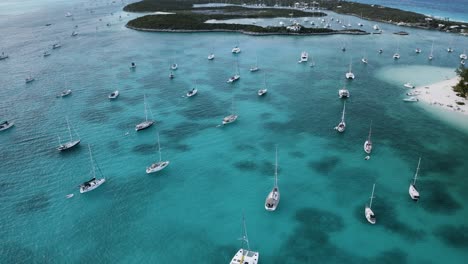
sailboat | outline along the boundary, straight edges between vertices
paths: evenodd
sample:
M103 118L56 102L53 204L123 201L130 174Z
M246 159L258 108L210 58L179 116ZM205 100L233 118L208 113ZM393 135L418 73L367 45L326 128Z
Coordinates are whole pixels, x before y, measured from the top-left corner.
M345 75L346 78L352 80L356 77L355 76L352 72L352 61L350 61L349 70Z
M370 154L372 150L371 132L372 124L372 120L371 122L369 132L368 138L367 139L364 144L364 151L368 154Z
M266 88L258 90L257 94L259 95L257 96L262 96L266 94L268 90L267 91L266 84L266 76L264 73L264 87Z
M259 252L252 251L250 250L249 241L248 239L244 214L243 217L243 226L242 232L243 230L242 238L239 239L242 241L242 246L234 256L231 261L230 264L258 264L259 256ZM244 249L244 246L247 246L247 249Z
M239 69L238 67L238 63L236 60L236 71L235 75L234 75L228 79L227 83L232 83L240 79Z
M416 55L417 54L421 53L421 49L420 48L416 48L415 51Z
M419 171L421 158L419 158L418 164L415 175L414 176L413 182L410 184L409 189L409 194L412 200L417 201L419 200L420 196L420 195L416 187L416 182Z
M69 123L68 118L66 118L67 126L70 138L70 141L63 144L62 144L59 136L59 145L57 148L57 150L62 151L64 151L72 148L76 146L80 143L81 140L80 139L76 140L73 140L73 139Z
M119 95L119 91L117 90L108 95L108 98L112 100L112 99L116 99Z
M36 79L30 75L30 76L25 78L25 83L30 83L34 81Z
M146 96L144 96L144 100L145 114L145 121L142 122L136 125L135 130L138 131L143 130L147 128L148 128L154 124L154 121L150 120L148 120L147 111L146 100Z
M368 61L367 56L363 56L362 60L361 58L362 63L367 64L368 64Z
M90 145L88 145L89 149L90 157L92 168L92 173L93 177L92 179L85 182L80 185L80 193L85 193L93 190L97 188L105 182L105 179L101 172L101 176L104 178L98 179L96 179L96 175L94 163L93 159Z
M209 60L213 60L215 57L214 53L210 53L207 58Z
M397 49L394 55L393 54L393 59L397 60L400 59L399 48L399 43L398 41Z
M374 196L375 184L373 186L372 194L370 198L370 200L369 207L366 203L365 210L365 216L368 222L372 224L374 224L376 223L376 219L374 213L371 208L372 204L373 198L375 198Z
M434 42L432 42L431 51L429 56L428 59L431 60L433 59L433 50Z
M268 211L275 211L280 201L280 193L278 185L278 178L277 180L278 174L278 161L277 148L276 146L275 159L275 179L274 186L270 193L268 195L265 201L265 209Z
M231 113L232 111L231 115L229 115L225 117L224 118L222 122L223 125L229 124L235 122L237 120L238 116L239 115L234 114L234 103L232 99Z
M250 68L250 72L255 72L259 70L258 65L258 58L257 56L255 65Z
M338 125L338 126L334 127L336 128L334 129L341 133L345 131L346 126L345 121L345 103L344 101L342 116L341 121Z
M177 70L178 68L178 64L177 63L173 63L170 68L172 69L170 70Z
M241 52L241 50L238 46L237 44L232 50L232 53L237 54Z
M189 90L186 95L188 96L186 97L191 97L197 94L198 90L195 86L194 88L191 89L193 90ZM195 81L195 85L196 87L196 83Z
M350 95L348 88L347 90L346 87L343 87L343 88L339 90L339 98L348 98Z
M157 133L158 144L159 160L159 161L154 163L150 166L146 168L146 173L148 174L152 173L157 172L164 169L164 168L168 166L170 162L168 161L162 161L161 152L160 142L159 137L159 133Z
M304 50L301 54L300 59L298 62L298 63L307 62L308 60L308 53L305 51Z
M467 53L466 55L466 50L463 50L465 51L461 54L459 55L461 56L459 56L461 60L467 60L468 58Z
M130 68L133 69L137 68L136 67L136 63L135 62L131 62Z
M2 131L6 130L10 128L14 125L14 122L4 121L0 123L0 131Z

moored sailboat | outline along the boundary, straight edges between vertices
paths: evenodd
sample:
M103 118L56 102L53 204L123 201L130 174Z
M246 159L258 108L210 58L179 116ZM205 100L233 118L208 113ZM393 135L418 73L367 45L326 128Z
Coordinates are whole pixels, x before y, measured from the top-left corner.
M169 165L170 162L168 161L162 161L161 152L160 142L159 137L159 133L157 133L158 144L159 160L159 161L152 164L148 167L146 169L146 173L148 174L156 172L162 170Z
M277 147L276 145L275 160L275 176L273 189L270 192L266 198L265 203L265 209L268 211L275 211L280 201L280 193L278 185L278 152Z
M375 198L374 196L375 184L373 186L372 194L370 198L370 202L368 206L366 203L365 210L365 216L367 220L369 223L374 224L376 223L376 219L374 213L371 208L372 204L373 198Z
M88 145L89 149L90 157L92 168L92 173L93 177L92 179L85 182L80 185L80 193L85 193L93 190L97 188L101 185L106 181L104 177L100 179L96 179L96 175L94 163L93 159L90 145ZM102 177L102 172L101 175Z
M77 140L73 140L73 139L69 123L68 118L66 118L67 126L69 134L70 140L70 141L63 144L61 142L59 136L59 145L57 148L57 150L62 151L64 151L72 148L78 145L81 141L79 138Z
M416 187L416 182L420 167L420 164L421 158L419 158L418 164L414 178L412 182L409 187L409 194L412 200L417 201L419 200L420 196L419 192Z
M335 131L336 130L341 133L345 131L346 126L345 119L345 103L347 102L344 102L342 115L341 122L338 124L339 125L335 127Z
M364 151L368 154L370 154L372 150L373 144L372 146L371 135L372 121L371 121L368 137L364 144Z
M152 120L148 120L147 108L146 103L146 96L144 96L145 117L145 121L142 122L136 125L135 128L136 131L144 130L144 129L148 128L154 124L154 121Z

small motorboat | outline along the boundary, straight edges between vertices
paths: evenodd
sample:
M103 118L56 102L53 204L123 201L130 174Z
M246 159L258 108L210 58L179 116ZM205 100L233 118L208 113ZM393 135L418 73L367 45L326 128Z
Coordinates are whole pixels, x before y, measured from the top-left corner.
M57 49L61 47L61 44L60 43L56 43L52 45L52 49Z
M188 96L186 97L191 97L197 94L198 90L195 88L191 89L193 90L188 91L186 95Z
M262 96L266 94L267 93L267 89L261 89L259 90L258 91L258 96Z
M237 74L233 76L228 79L227 83L232 83L240 79L240 75Z
M453 52L453 48L449 47L448 49L447 47L447 52L450 53L451 53Z
M250 68L250 72L254 72L259 71L259 68L256 66L254 66Z
M421 49L420 48L416 48L415 51L415 53L419 54L420 52L421 54Z
M31 76L30 76L26 78L25 81L26 83L30 83L34 81L35 79Z
M413 89L416 87L410 83L406 83L405 82L404 87L408 88Z
M465 60L462 60L460 61L461 65L465 65Z
M381 49L379 49L379 54L382 54L383 52L383 50Z
M44 51L43 56L44 57L50 56L52 54L48 51Z
M71 94L72 92L72 90L70 89L66 90L65 90L60 93L57 97L65 97Z
M73 194L69 194L65 196L67 197L65 198L69 199L73 197L75 195Z
M395 53L393 56L393 59L397 60L400 59L400 54L399 53Z
M14 122L5 121L1 123L0 124L0 131L3 131L8 129L12 127L13 125L14 127Z
M135 62L131 62L130 68L133 69L137 68L136 67L136 66Z
M216 56L212 53L207 57L209 61L210 60L213 60L215 57Z
M228 116L227 116L223 119L222 124L224 125L232 123L236 121L238 117L237 115L232 114Z
M171 72L169 76L170 80L171 79L175 78L175 76L173 72Z
M415 96L420 95L420 92L418 91L413 91L415 92L409 92L405 94L408 96Z
M409 98L404 98L403 101L408 102L416 102L420 100L415 97L407 97Z
M0 60L3 60L9 58L9 56L3 52L0 54Z
M71 35L73 37L78 35L78 32L77 31L73 31Z
M171 66L171 70L177 70L178 69L178 65L175 63L174 62Z
M112 100L112 99L116 99L119 95L119 91L117 90L108 95L108 98Z

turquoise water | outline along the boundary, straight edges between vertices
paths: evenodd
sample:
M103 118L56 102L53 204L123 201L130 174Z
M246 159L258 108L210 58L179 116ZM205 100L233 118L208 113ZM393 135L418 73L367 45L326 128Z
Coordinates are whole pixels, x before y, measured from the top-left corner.
M411 35L404 37L389 34L400 28L382 24L383 35L298 37L276 36L257 37L222 33L182 34L137 32L124 28L126 21L137 15L120 12L122 3L57 1L54 8L35 7L21 16L13 14L0 17L1 30L0 49L11 57L1 62L0 118L15 120L15 127L0 134L0 207L0 263L186 263L195 259L202 263L227 263L240 245L242 211L246 216L251 248L260 251L260 263L362 263L366 262L413 263L462 263L468 246L466 218L468 214L465 176L468 166L464 159L468 130L454 126L417 105L402 103L402 69L411 69L420 83L438 81L458 66L458 55L468 44L467 38L436 32L408 29ZM87 144L92 144L94 158L108 181L94 192L79 194L77 185L89 178L90 166ZM264 200L273 185L275 143L279 146L279 183L283 197L276 213L264 211ZM57 153L57 135L67 138L66 116L82 139L81 147L67 153ZM347 131L339 136L333 129L339 121L343 105L336 92L345 82L352 95L346 105ZM163 157L172 163L161 173L147 175L144 169L158 158L155 145L159 130ZM408 197L408 186L420 155L422 159L419 183L421 199L417 204ZM363 212L374 182L377 186L373 207L378 223L373 227L366 222ZM144 118L143 95L157 125L136 134L132 128ZM372 119L374 149L371 160L365 162L362 147ZM239 118L236 123L223 127L216 127L230 111L232 100ZM314 68L296 63L302 50L307 50L316 63ZM236 57L239 64L241 80L231 85L225 82L235 71ZM349 83L343 78L351 59L356 79ZM45 59L41 54L57 40L63 45ZM256 92L263 84L265 72L269 94L259 99ZM189 99L182 96L196 83L200 94ZM168 78L170 64L176 61L179 65L174 81ZM70 97L57 100L56 95L67 87L74 91ZM117 88L122 93L117 100L110 102L106 95ZM426 56L434 39L434 60L429 64ZM247 71L257 58L261 71L254 73ZM243 52L236 56L229 52L238 42ZM402 57L397 63L391 57L398 46ZM23 79L31 73L37 80L27 86ZM385 77L385 70L397 75L394 82ZM444 51L451 41L455 50L452 55ZM216 55L214 62L205 59L212 50ZM359 61L365 54L370 64L362 65ZM424 50L419 56L413 52L416 45ZM128 68L132 60L138 65L134 72ZM76 24L79 36L70 38ZM12 12L19 12L19 6L11 6ZM72 11L74 20L63 15ZM340 51L344 42L347 47L345 54ZM70 199L64 198L69 192L76 195Z

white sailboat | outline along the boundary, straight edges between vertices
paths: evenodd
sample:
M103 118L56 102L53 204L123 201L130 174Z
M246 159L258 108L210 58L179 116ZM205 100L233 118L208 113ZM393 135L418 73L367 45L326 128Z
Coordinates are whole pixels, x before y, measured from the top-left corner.
M372 121L371 121L368 137L364 144L364 151L368 154L370 154L372 150L371 132L372 125Z
M30 77L29 75L26 79L25 77L25 83L30 83L34 81L36 79L30 75Z
M72 92L72 90L70 89L68 89L63 91L58 95L56 96L58 97L65 97L71 94Z
M398 40L397 49L393 56L393 59L396 60L400 59L399 48L399 42Z
M241 52L240 46L239 48L237 45L232 49L232 53L237 54Z
M215 57L214 53L210 53L207 58L209 60L213 60Z
M150 166L146 168L146 173L148 174L160 171L162 170L169 165L170 162L168 161L162 161L161 152L160 142L159 137L159 133L157 133L158 144L159 160L159 161L154 163Z
M61 45L58 41L56 44L55 42L52 46L52 49L57 49L61 47Z
M266 94L268 90L267 91L266 80L266 76L264 73L264 87L266 88L258 90L257 94L259 95L257 96L262 96Z
M148 120L147 111L146 100L146 96L144 96L145 117L145 121L142 122L136 125L135 130L138 131L143 130L147 128L148 128L154 124L154 121L150 120Z
M251 251L250 248L247 233L245 221L245 217L243 216L242 236L240 239L242 242L242 246L234 256L231 261L230 264L258 264L259 258L259 252ZM247 249L243 249L246 245Z
M335 127L335 131L336 130L341 133L345 131L346 126L345 119L345 103L344 101L342 116L341 121L338 125L338 126Z
M348 72L345 75L345 77L350 80L352 80L356 77L355 76L352 72L352 61L351 59Z
M250 72L255 72L259 70L258 65L258 57L256 57L256 61L255 65L250 68Z
M0 60L3 60L9 58L9 56L3 52L0 54Z
M276 146L275 159L275 180L273 189L271 191L266 198L265 203L265 209L268 211L275 211L280 201L280 193L278 185L278 159L277 148Z
M133 69L137 68L136 67L136 63L135 62L131 62L130 68Z
M431 61L433 58L433 50L434 42L432 42L431 51L429 56L428 59L429 60Z
M222 124L224 125L232 123L236 121L238 117L239 116L234 113L234 103L232 99L231 114L223 118Z
M365 216L367 220L369 223L374 224L376 223L376 219L374 213L371 208L372 204L373 198L375 198L374 196L375 184L373 186L372 194L370 198L370 202L368 206L366 203L365 210Z
M85 182L80 185L80 193L85 193L93 190L97 188L105 182L105 179L101 172L101 176L104 178L98 179L96 179L96 175L94 163L93 159L90 145L88 145L89 149L90 157L92 168L92 173L93 177L92 179Z
M236 71L235 75L234 75L228 79L227 83L232 83L240 79L239 69L237 60L236 63Z
M57 148L57 150L62 151L64 151L72 148L78 145L81 141L79 138L77 140L73 140L73 139L69 123L68 118L66 118L67 126L69 134L70 140L70 141L63 144L62 144L59 136L59 145Z
M416 182L420 167L420 164L421 158L419 158L418 164L415 175L414 176L413 182L410 184L409 189L409 194L412 200L417 201L419 200L420 196L419 192L416 187Z

